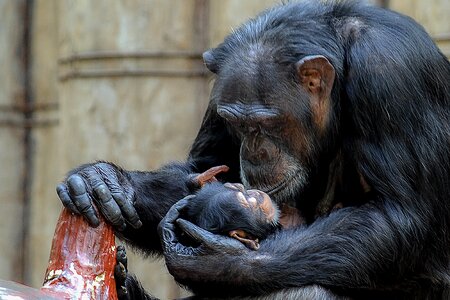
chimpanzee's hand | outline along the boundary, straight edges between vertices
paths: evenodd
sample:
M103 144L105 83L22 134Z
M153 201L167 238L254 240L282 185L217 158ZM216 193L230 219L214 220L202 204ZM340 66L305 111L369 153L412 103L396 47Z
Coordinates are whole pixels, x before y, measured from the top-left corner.
M201 282L206 283L211 280L216 281L222 280L227 277L222 275L230 272L230 265L225 261L232 261L236 262L250 250L237 240L224 236L213 234L185 220L178 218L183 210L188 204L190 199L196 196L188 196L173 205L164 218L160 223L158 228L163 247L166 264L170 273L181 283L189 285L192 283ZM180 243L176 233L177 227L194 240L200 244L198 247L187 246Z
M111 164L103 162L83 166L70 172L65 182L58 184L56 189L59 197L65 207L74 213L83 215L91 225L95 227L99 225L99 219L96 211L92 205L93 200L102 214L117 230L123 230L126 226L126 221L135 228L139 228L142 224L136 211L133 205L134 191L128 179L120 172L119 168Z

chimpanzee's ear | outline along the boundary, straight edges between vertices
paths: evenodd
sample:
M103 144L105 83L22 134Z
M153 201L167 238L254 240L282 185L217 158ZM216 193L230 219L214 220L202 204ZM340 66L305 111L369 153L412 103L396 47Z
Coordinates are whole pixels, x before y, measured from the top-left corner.
M218 67L217 62L213 54L213 49L212 49L203 53L203 60L205 65L211 72L216 73L218 72Z
M329 97L332 89L335 77L335 70L327 58L321 55L314 55L310 56L306 56L296 63L296 67L300 82L307 92L308 91L313 95L317 96L320 98L326 97L327 98Z

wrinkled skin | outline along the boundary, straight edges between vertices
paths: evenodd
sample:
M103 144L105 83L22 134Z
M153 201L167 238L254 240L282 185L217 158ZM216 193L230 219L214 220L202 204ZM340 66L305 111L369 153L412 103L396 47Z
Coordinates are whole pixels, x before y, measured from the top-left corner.
M62 183L57 186L57 193L64 205L73 212L83 215L91 225L98 226L99 222L99 217L93 206L93 199L98 208L106 219L108 221L119 230L124 230L126 226L126 222L135 228L141 227L142 223L133 205L134 191L129 188L130 184L127 178L116 172L116 167L110 164L101 162L90 166L82 167L78 171L74 171L68 177L65 184Z

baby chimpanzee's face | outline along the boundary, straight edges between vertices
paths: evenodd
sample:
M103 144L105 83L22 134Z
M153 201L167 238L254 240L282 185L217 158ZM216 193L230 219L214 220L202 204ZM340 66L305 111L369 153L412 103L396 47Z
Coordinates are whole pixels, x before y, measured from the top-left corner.
M279 213L277 207L266 193L258 190L245 190L242 184L237 184L213 182L205 185L192 200L186 211L186 218L192 222L205 229L214 233L228 235L239 240L248 247L255 250L259 248L259 240L266 237L277 229Z
M270 223L275 223L278 221L279 213L277 207L271 199L266 193L259 190L252 189L250 190L245 190L244 185L237 183L225 183L224 187L228 189L232 192L243 208L250 209L257 215L259 215L266 220L260 220L262 221L266 221Z

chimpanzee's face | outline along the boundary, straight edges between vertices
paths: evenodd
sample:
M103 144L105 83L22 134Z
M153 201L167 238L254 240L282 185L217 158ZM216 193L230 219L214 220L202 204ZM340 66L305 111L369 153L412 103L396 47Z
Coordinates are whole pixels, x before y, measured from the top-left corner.
M240 156L241 178L246 188L260 189L268 194L279 204L293 197L295 192L301 191L307 183L310 170L314 167L322 136L326 130L330 106L329 96L334 78L334 70L321 70L325 67L332 67L324 57L315 56L308 60L309 57L291 65L279 63L262 49L255 48L248 51L240 58L235 57L225 61L216 72L217 75L211 98L216 103L218 114L227 121L232 130L239 136L241 141ZM332 78L325 78L324 73L333 71Z
M240 156L241 179L246 188L258 189L267 193L278 202L291 195L291 191L299 191L307 180L307 161L309 154L309 137L305 132L302 121L290 114L281 106L277 105L277 99L270 99L271 105L264 101L245 100L231 101L225 96L218 103L218 114L227 120L233 131L239 135L241 141ZM234 93L239 94L239 90L235 88ZM241 90L241 94L247 93Z

